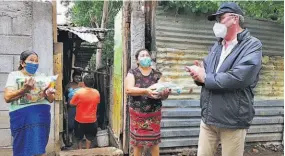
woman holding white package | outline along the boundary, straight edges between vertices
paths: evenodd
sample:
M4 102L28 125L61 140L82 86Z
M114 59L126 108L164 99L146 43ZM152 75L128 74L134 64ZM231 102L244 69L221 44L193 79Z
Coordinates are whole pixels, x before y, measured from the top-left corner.
M143 147L147 146L151 148L152 156L159 156L159 148L158 144L160 143L160 132L161 112L162 100L166 99L170 92L169 88L159 93L155 91L154 92L155 88L151 88L152 85L158 83L162 75L160 72L151 68L151 56L149 51L145 49L140 49L135 55L138 67L130 70L126 78L126 92L130 97L128 105L129 105L130 121L130 142L134 149L134 156L140 156L142 152Z
M55 90L48 85L41 82L36 82L37 77L43 77L43 75L36 73L39 65L38 56L35 52L31 51L23 51L20 56L20 65L18 71L14 71L9 74L5 88L4 97L5 101L11 104L9 109L10 121L10 125L11 133L13 137L13 156L26 156L41 155L45 155L45 149L48 141L50 129L50 105L54 100L54 96Z

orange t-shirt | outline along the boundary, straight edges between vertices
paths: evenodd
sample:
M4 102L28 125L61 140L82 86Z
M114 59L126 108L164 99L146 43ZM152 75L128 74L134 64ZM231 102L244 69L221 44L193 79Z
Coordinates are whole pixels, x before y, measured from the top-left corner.
M77 90L70 102L70 104L75 105L76 107L76 115L75 120L80 123L93 123L97 121L97 117L96 115L97 111L97 107L100 102L100 96L99 92L95 89L91 88L82 88L78 90Z

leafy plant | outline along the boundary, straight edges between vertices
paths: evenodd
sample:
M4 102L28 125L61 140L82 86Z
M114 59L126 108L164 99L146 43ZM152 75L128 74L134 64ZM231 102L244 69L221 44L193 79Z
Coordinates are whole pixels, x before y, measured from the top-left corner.
M103 7L104 1L75 1L73 6L70 12L71 18L72 24L73 22L76 26L95 27L93 28L100 27L103 10ZM107 29L111 29L111 30L107 32L104 42L103 46L102 59L103 64L107 64L107 60L111 60L111 65L113 60L113 56L114 38L113 40L114 33L113 28L114 30L114 19L116 15L120 9L122 5L122 1L109 1L109 8ZM96 59L96 51L94 51L94 53L89 62L89 67L93 70L95 69Z
M285 22L284 21L284 1L236 1L237 4L241 7L245 14L245 15L250 17L264 19L271 20L275 20L281 23ZM171 10L176 12L176 14L180 14L195 13L199 14L202 13L208 13L208 14L216 12L221 3L226 2L224 1L177 1L171 0L173 1L162 1L159 3L164 9L165 10Z

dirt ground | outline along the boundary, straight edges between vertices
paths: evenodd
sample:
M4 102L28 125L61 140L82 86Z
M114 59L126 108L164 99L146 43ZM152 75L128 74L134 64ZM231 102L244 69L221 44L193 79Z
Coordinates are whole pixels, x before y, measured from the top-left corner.
M268 144L264 145L260 144L259 145L255 144L253 145L246 145L245 149L244 154L243 156L283 156L284 154L284 148L282 144ZM163 156L197 156L197 148L194 148L192 149L178 153L165 153L161 155ZM221 147L219 147L216 155L214 156L222 156L221 151ZM150 156L147 154L143 156Z
M268 145L249 145L245 147L245 149L244 156L283 156L284 154L284 149L282 145L275 145L272 144ZM219 148L218 153L216 156L221 156L221 148Z
M265 145L261 144L256 144L254 145L246 145L245 148L244 156L283 156L284 154L284 148L282 144L269 144ZM195 150L189 151L184 153L183 151L183 153L161 154L164 156L197 156L197 149ZM66 151L74 150L78 147L77 146L75 143L73 146L62 150L68 150ZM221 147L219 147L216 155L214 156L222 156L221 151ZM147 152L148 153L142 155L146 156L150 156L150 153Z

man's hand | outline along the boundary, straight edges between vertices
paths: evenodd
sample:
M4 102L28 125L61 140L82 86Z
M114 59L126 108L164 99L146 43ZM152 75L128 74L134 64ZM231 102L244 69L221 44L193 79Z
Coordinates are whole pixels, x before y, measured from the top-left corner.
M205 82L205 74L206 76L205 70L202 62L201 64L199 61L195 60L194 62L194 66L186 66L186 71L190 73L191 77L196 81L203 83Z

